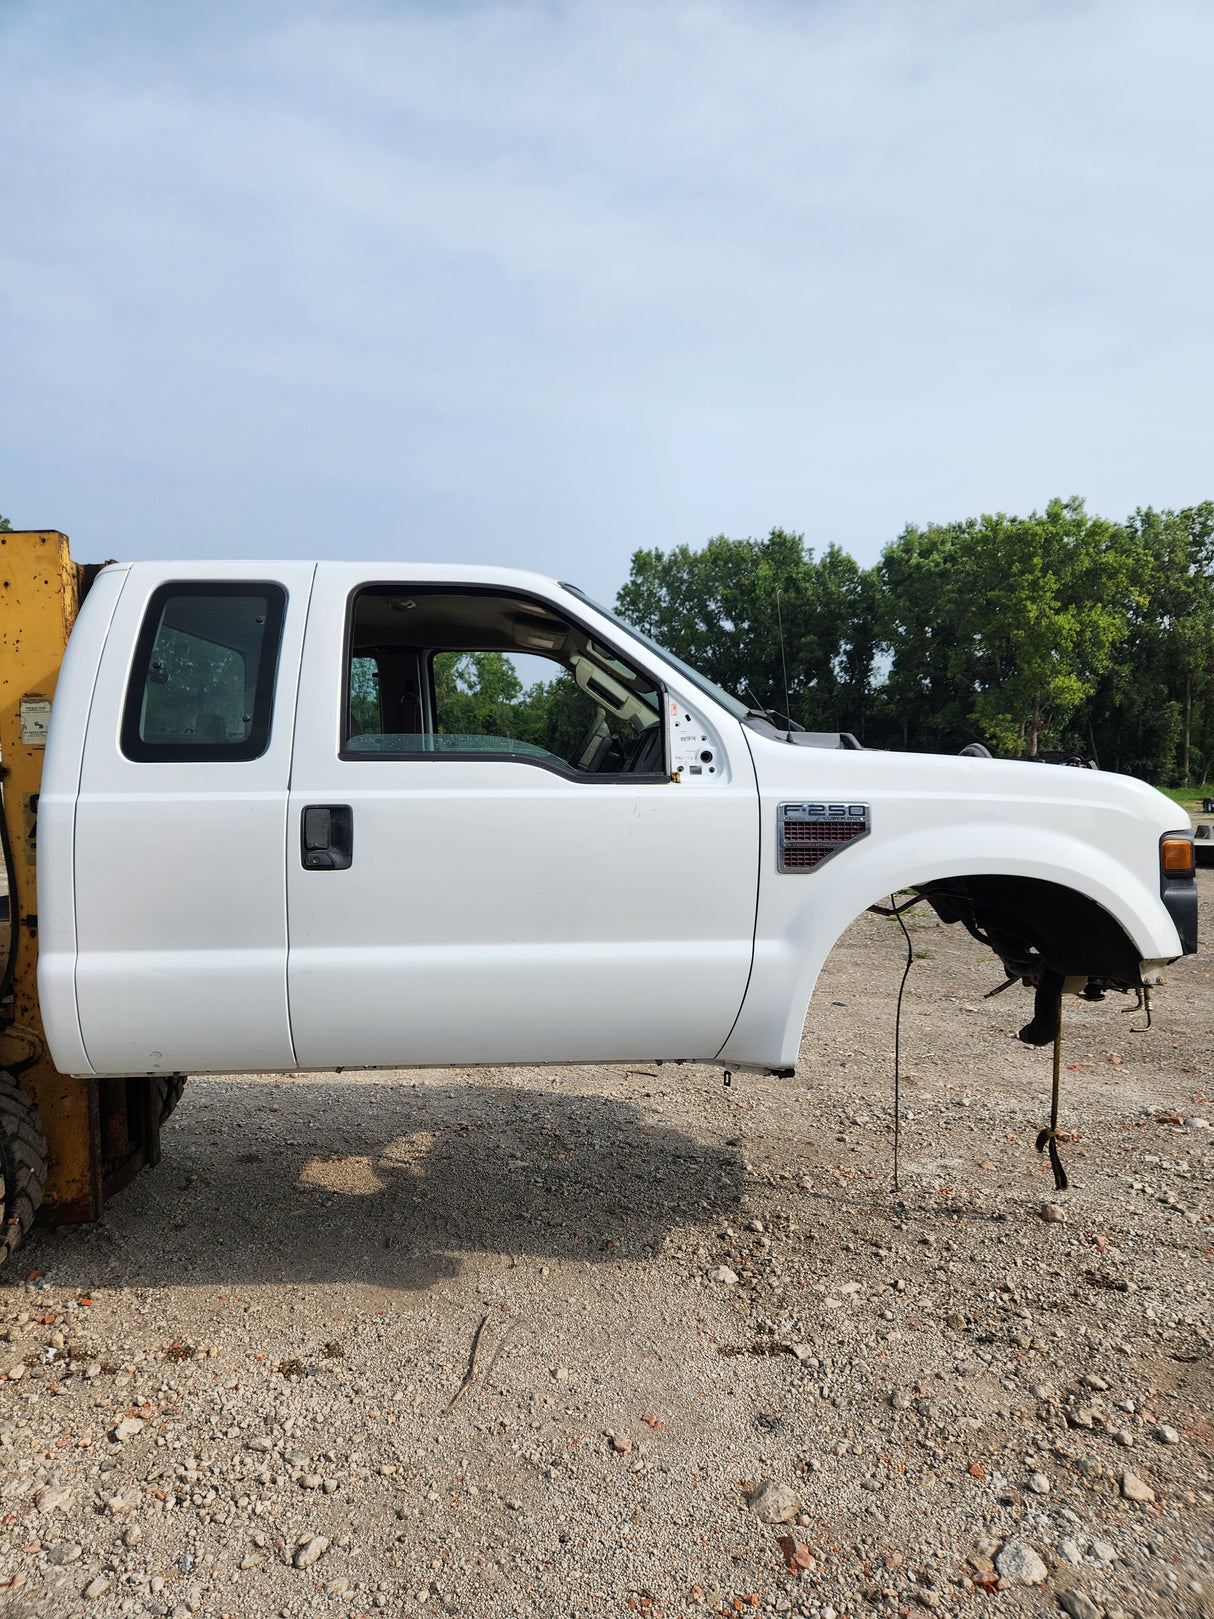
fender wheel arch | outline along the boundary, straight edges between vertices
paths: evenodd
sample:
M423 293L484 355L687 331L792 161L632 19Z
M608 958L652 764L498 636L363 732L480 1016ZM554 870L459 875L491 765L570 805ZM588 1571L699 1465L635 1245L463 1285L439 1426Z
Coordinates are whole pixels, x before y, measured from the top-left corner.
M991 874L941 879L914 885L945 923L958 922L1003 960L1009 972L1017 976L1034 975L1045 969L1064 977L1085 975L1127 988L1139 988L1140 951L1115 917L1084 892L1045 879Z

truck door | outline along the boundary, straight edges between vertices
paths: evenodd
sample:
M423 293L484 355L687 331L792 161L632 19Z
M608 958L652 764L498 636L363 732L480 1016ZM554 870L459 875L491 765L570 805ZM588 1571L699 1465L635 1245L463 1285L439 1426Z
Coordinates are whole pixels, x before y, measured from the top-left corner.
M163 565L135 564L128 574L102 653L86 738L76 815L74 864L77 923L76 991L83 1043L94 1072L105 1074L294 1068L286 994L285 829L293 718L300 652L314 565L191 564L174 574Z
M288 824L289 996L297 1058L301 1066L554 1062L715 1056L738 1014L750 969L758 867L757 791L750 756L736 722L723 713L697 735L694 769L673 782L667 752L670 728L700 726L700 718L622 634L611 640L561 587L504 572L461 583L432 570L370 579L352 567L319 567L305 644Z

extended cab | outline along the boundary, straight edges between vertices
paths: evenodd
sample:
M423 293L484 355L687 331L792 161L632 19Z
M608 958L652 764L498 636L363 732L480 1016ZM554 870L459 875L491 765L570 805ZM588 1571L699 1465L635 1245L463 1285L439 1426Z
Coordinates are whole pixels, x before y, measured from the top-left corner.
M870 751L780 730L571 588L538 575L495 568L338 563L204 562L107 566L94 581L71 636L53 704L38 811L39 998L52 1059L65 1074L105 1076L386 1066L681 1059L791 1071L818 971L841 932L865 908L913 885L947 921L962 921L1039 994L1030 1039L1050 1039L1050 1003L1064 989L1092 995L1159 982L1168 961L1197 948L1191 833L1172 801L1135 779L1029 763Z

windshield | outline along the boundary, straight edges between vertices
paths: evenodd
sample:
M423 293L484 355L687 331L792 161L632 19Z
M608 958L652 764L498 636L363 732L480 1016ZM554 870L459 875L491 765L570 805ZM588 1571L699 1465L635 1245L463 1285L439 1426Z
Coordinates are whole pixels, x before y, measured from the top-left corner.
M745 719L750 712L750 708L646 634L625 620L612 610L600 604L577 587L561 581L561 587L603 616L660 657L700 690L722 706L738 719Z

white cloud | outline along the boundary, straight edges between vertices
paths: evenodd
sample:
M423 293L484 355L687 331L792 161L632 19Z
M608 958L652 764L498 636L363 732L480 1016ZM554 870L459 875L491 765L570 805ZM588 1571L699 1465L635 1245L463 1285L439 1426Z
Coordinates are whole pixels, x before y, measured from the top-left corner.
M870 556L902 523L1079 492L1107 512L1207 496L1211 134L1203 110L1214 45L1214 20L1200 4L661 4L97 7L12 0L0 16L0 77L9 135L0 186L0 336L7 358L0 505L16 522L59 522L83 553L357 551L520 561L615 589L632 548L786 524Z

